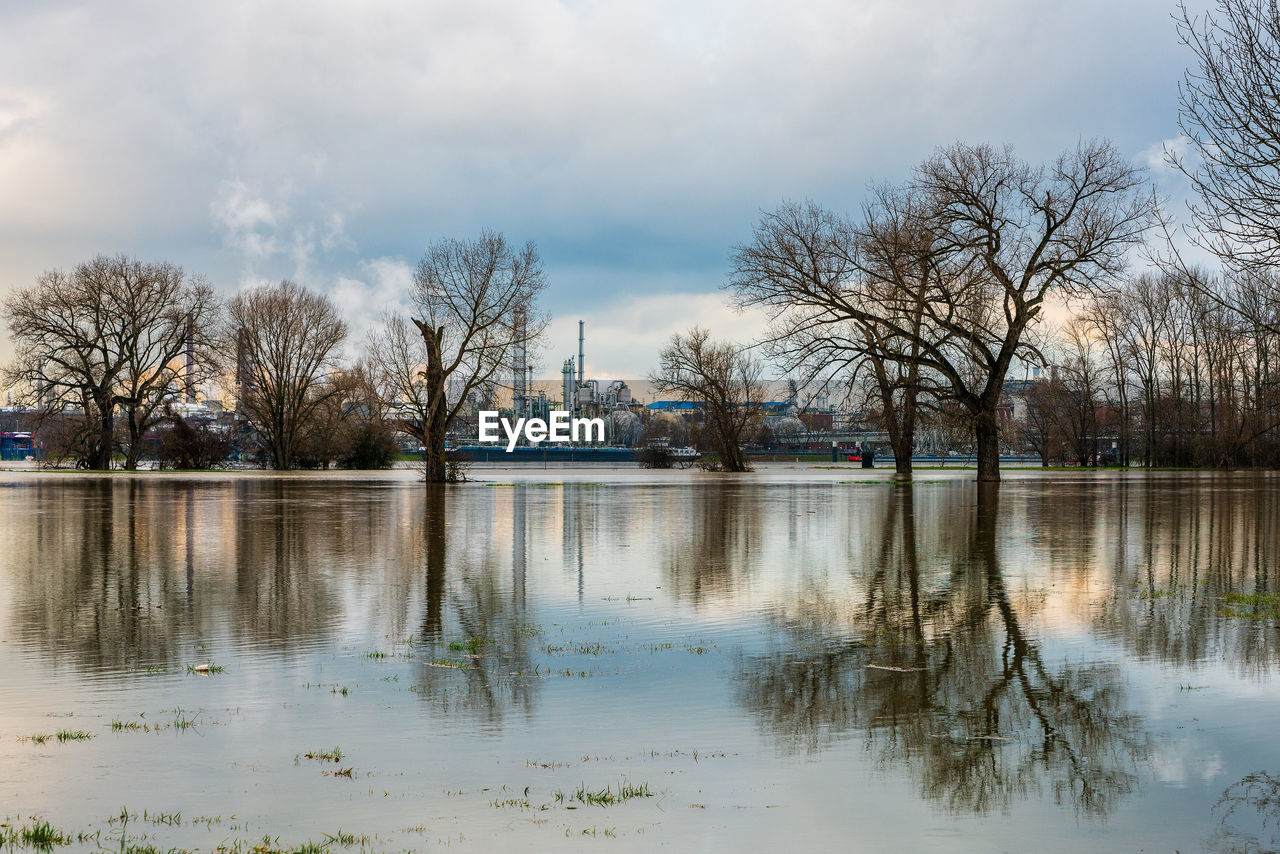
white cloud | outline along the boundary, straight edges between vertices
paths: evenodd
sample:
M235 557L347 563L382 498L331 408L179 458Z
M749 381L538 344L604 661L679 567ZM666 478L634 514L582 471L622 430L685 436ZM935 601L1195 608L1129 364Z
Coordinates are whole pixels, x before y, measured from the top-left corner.
M552 319L542 343L543 357L536 373L543 377L556 377L565 358L577 358L578 320L585 320L585 372L588 377L611 377L639 380L656 364L658 353L675 331L683 332L694 326L706 327L714 337L740 344L749 344L764 332L768 320L759 312L738 312L729 306L720 293L673 293L632 297L605 308L578 313L562 313Z
M224 242L231 248L243 254L249 262L259 261L277 253L279 248L274 232L278 222L288 212L282 202L274 205L259 193L251 191L244 181L237 179L222 181L210 206L210 216L213 222L222 232Z
M378 258L362 263L359 277L340 276L328 293L349 328L348 355L354 358L360 350L369 332L378 325L383 314L389 312L407 315L411 312L408 298L413 272L412 268L402 260L391 258Z
M635 290L706 294L716 288L729 245L746 237L756 211L791 196L854 210L867 181L899 179L935 146L958 139L1013 143L1029 158L1047 158L1082 136L1109 135L1133 152L1176 132L1176 78L1185 62L1168 19L1168 0L1078 2L825 0L799 6L755 0L612 0L473 0L280 3L243 0L193 5L138 0L108 6L84 2L7 5L0 19L0 281L23 284L44 268L71 265L101 250L173 259L231 290L239 281L296 277L320 289L367 281L370 258L416 259L428 242L493 228L543 245L551 284L547 304L556 314L588 310L604 324L633 304ZM703 308L687 302L681 310L629 320L625 334L651 322L644 349ZM633 374L649 367L647 354L625 363L620 350L618 371Z
M1169 161L1170 154L1178 160L1184 160L1195 155L1191 147L1191 141L1187 136L1180 134L1153 144L1139 154L1137 161L1155 175L1163 179L1171 177L1178 181L1182 180L1180 171Z

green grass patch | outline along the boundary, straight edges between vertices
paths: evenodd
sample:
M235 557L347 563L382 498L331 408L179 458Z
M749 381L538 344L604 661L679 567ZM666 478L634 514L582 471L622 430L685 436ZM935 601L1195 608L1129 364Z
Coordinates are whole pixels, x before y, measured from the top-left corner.
M654 797L647 782L636 784L621 779L617 787L608 786L594 790L587 789L584 784L579 786L577 790L567 793L558 790L554 794L555 802L572 809L580 805L605 807L620 804L632 799Z
M212 675L220 674L225 671L225 667L210 663L194 665L187 665L187 674Z
M73 839L70 835L54 827L47 820L36 820L33 824L14 827L7 822L0 823L0 843L10 847L17 846L48 850L55 846L72 844Z
M458 641L454 641L449 643L448 647L451 651L475 653L492 641L483 637L473 637L464 642Z
M1253 620L1280 619L1280 593L1228 593L1223 596L1223 603L1218 612L1223 616Z

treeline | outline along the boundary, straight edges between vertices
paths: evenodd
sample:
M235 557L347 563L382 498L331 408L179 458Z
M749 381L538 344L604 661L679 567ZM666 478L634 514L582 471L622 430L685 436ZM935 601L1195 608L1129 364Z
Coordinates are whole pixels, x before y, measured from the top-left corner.
M763 309L772 321L765 337L740 347L707 341L701 330L672 339L655 380L738 413L758 398L758 352L810 390L844 394L851 408L869 413L890 438L898 474L908 476L921 433L963 433L976 454L979 481L998 481L1001 449L1034 447L1046 458L1097 461L1103 439L1113 435L1119 460L1182 465L1271 465L1277 463L1275 356L1280 330L1280 210L1280 102L1274 97L1280 74L1280 7L1268 0L1219 0L1216 12L1197 18L1179 7L1179 35L1195 61L1182 80L1179 119L1189 156L1166 155L1197 192L1185 234L1222 262L1216 274L1196 269L1182 259L1176 232L1142 173L1105 140L1083 141L1048 163L1028 163L1006 148L958 143L938 150L901 183L874 185L863 208L852 216L809 202L784 204L760 217L750 239L736 247L726 288L737 307ZM1050 380L1025 387L1027 421L1015 426L1009 416L1011 384L1033 367L1044 368ZM1075 315L1061 335L1045 334L1046 315L1061 311ZM738 445L745 424L726 416L724 445Z
M1280 336L1274 326L1259 322L1260 317L1280 317L1279 289L1271 278L1257 273L1215 278L1199 270L1171 270L1137 275L1122 282L1111 292L1093 297L1054 335L1046 352L1051 364L1036 381L1025 384L1014 397L1015 413L1008 439L1011 447L1033 450L1045 462L1137 464L1161 466L1280 466Z
M414 308L411 319L389 313L364 342L348 342L349 328L330 298L291 281L246 288L223 303L205 280L169 263L146 263L124 256L100 256L69 269L44 272L33 286L10 294L2 308L17 355L4 373L19 402L35 408L35 427L50 461L105 471L117 463L134 470L149 453L164 467L201 468L222 464L230 455L278 469L339 466L366 468L388 467L402 452L397 435L407 437L411 448L424 447L427 478L442 481L456 476L445 455L445 431L463 408L493 398L499 368L510 365L513 348L527 343L544 325L533 304L544 283L534 247L512 248L501 235L485 233L473 241L441 241L430 247L416 270L408 297ZM190 418L197 391L209 385L234 404L235 416Z
M18 354L5 373L20 402L34 407L33 424L46 462L104 470L116 463L133 470L148 456L164 466L197 469L217 466L233 455L276 467L386 467L399 452L388 415L389 402L367 362L346 366L338 360L348 329L328 299L292 282L247 289L224 304L205 280L169 263L146 263L123 256L100 256L68 270L42 273L34 286L9 295L3 309ZM249 420L190 416L198 388L221 385Z

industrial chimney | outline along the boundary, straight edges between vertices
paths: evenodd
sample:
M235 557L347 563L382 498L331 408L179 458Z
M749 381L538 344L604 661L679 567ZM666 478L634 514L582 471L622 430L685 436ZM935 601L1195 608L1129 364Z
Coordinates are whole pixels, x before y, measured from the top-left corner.
M195 377L194 334L194 321L192 313L188 313L186 321L185 352L185 395L187 404L194 404L196 400Z
M579 348L577 368L577 383L579 387L584 383L584 367L585 363L584 356L584 320L579 320Z

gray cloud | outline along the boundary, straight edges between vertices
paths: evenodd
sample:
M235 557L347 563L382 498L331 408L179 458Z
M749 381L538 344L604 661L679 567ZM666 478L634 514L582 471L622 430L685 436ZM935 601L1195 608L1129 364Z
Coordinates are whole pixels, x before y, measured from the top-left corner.
M7 286L26 284L40 269L71 264L101 250L177 260L231 290L243 282L292 276L327 290L370 318L396 297L385 264L407 269L429 241L492 227L542 246L552 284L548 307L559 317L630 311L647 324L611 371L639 374L651 363L653 350L690 312L641 311L635 301L714 291L731 244L746 237L757 210L787 197L808 197L852 209L869 180L900 178L934 147L958 138L1014 143L1028 157L1049 157L1081 136L1108 135L1137 158L1175 133L1175 81L1185 59L1175 43L1168 0L1081 2L827 0L797 5L752 0L575 2L560 0L282 4L229 1L215 4L42 4L0 11L0 275Z

